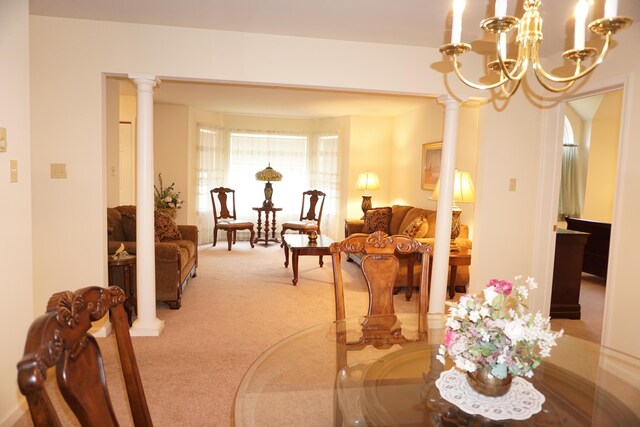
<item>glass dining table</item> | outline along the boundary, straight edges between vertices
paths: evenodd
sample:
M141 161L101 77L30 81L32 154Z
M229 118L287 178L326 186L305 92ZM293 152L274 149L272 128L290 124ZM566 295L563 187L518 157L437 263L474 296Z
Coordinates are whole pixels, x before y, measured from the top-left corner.
M541 409L525 419L490 420L481 415L468 413L444 398L435 382L452 367L450 360L444 366L434 358L444 335L444 329L430 326L426 316L421 317L414 313L401 313L394 316L370 316L323 324L299 332L272 346L255 361L244 376L238 388L232 412L232 423L237 426L365 426L412 426L416 425L453 426L531 425L536 426L640 426L640 360L593 343L565 335L559 339L551 354L536 370L529 382L545 397Z

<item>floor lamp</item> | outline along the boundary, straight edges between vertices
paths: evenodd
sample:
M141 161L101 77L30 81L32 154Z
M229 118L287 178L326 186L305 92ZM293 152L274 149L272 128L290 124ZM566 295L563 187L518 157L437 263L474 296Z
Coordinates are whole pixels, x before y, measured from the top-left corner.
M363 213L363 219L366 214L366 211L372 208L371 195L368 191L379 190L380 188L380 184L378 175L376 173L367 171L359 174L356 185L356 191L365 191L362 197L363 198L361 206Z
M475 201L475 192L473 183L469 172L463 172L456 170L455 172L453 198L451 232L451 252L457 252L458 250L455 240L459 235L460 231L460 217L462 210L456 203L461 202L469 202L471 203ZM438 200L440 180L438 180L430 199L433 200Z

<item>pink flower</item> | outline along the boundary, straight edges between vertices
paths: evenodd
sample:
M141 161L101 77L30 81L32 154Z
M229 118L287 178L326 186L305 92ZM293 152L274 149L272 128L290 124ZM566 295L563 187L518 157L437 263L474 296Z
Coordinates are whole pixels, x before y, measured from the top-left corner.
M504 280L492 279L487 286L492 288L498 293L506 296L510 294L514 285L510 281Z
M448 348L449 348L451 342L455 339L456 335L456 333L452 330L448 328L446 330L446 334L444 340L444 346Z

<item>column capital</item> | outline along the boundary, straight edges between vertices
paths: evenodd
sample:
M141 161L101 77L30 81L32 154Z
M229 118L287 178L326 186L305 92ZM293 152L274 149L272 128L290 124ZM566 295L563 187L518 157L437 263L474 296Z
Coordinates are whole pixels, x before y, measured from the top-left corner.
M461 104L461 102L454 98L448 95L442 95L438 97L438 103L445 105L445 108L458 108Z
M128 76L129 79L134 81L137 85L144 84L144 83L151 84L153 87L160 84L161 80L154 74L136 73L129 73Z

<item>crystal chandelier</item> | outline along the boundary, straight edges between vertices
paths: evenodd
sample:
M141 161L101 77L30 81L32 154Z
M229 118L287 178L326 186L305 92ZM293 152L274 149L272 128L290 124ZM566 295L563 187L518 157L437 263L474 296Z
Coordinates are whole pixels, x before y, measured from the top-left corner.
M542 19L538 10L543 0L524 0L524 13L522 17L506 16L507 0L495 0L495 16L485 19L481 23L481 28L496 35L496 59L487 64L487 68L500 76L495 83L483 85L471 82L461 74L457 60L458 56L470 50L471 46L460 41L461 33L462 14L466 0L453 0L453 14L451 42L440 47L440 52L451 58L456 75L467 85L476 89L485 90L501 87L502 93L507 97L511 96L518 88L530 65L541 85L550 91L558 93L569 89L579 79L593 71L604 59L608 51L613 34L631 25L633 21L630 17L617 16L617 0L607 0L605 4L605 17L588 24L589 31L605 37L604 45L599 54L597 49L585 46L585 26L589 5L587 0L578 0L574 13L575 19L574 48L564 52L563 57L575 63L574 74L564 77L555 75L544 70L540 62L539 53L540 45L543 39L542 26ZM518 54L516 59L507 58L507 35L514 28L517 32L516 39ZM585 67L583 61L595 57L590 65Z

